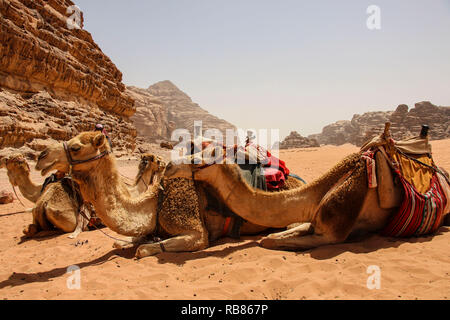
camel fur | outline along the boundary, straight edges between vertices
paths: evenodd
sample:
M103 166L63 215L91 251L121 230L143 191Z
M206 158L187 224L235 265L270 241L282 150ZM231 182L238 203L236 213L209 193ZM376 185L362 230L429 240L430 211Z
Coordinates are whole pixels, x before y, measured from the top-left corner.
M83 197L94 205L97 214L106 226L118 233L132 238L122 242L117 242L113 245L117 248L122 248L134 245L139 245L136 252L137 258L159 253L164 250L173 252L201 250L209 245L210 237L210 231L214 232L214 237L220 237L220 231L223 227L224 218L216 220L217 214L206 211L207 196L192 180L182 178L178 179L164 180L165 164L161 158L149 156L146 161L151 170L147 170L147 179L153 182L144 193L136 197L131 196L120 177L113 154L109 154L95 161L72 165L72 177L79 185ZM84 132L67 142L68 149L74 160L85 160L93 158L106 150L105 140L103 134L92 132ZM64 172L70 172L70 166L62 144L53 144L42 152L35 168L45 174L52 170L58 170ZM258 232L268 228L249 224L242 226L242 233L251 232ZM149 242L147 238L156 236L163 237L161 241ZM144 171L143 164L139 171Z

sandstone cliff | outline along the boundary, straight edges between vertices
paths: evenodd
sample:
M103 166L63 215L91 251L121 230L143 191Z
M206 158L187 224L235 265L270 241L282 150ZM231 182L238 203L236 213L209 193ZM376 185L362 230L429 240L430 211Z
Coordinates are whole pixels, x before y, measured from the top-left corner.
M279 145L279 149L303 148L315 147L319 147L320 146L318 142L314 139L310 139L302 136L297 132L296 131L292 131Z
M69 0L0 0L0 90L0 148L9 147L17 148L25 145L36 146L48 139L55 140L65 140L83 130L92 130L97 121L105 124L113 139L115 145L120 149L133 149L135 145L136 130L133 124L128 118L135 113L134 100L126 94L121 73L93 40L89 32L82 29L69 29L67 22L67 8L75 4ZM83 22L81 14L81 27Z
M127 89L130 95L135 99L137 111L135 115L131 118L136 126L138 131L139 140L143 140L149 142L159 142L162 140L170 140L171 134L174 129L188 129L193 136L193 131L194 121L202 120L202 129L217 128L225 135L225 129L235 129L235 126L224 120L215 117L192 101L190 97L179 89L169 81L163 81L155 84L146 89L142 89L134 87L128 87Z
M430 129L429 135L431 140L443 139L450 138L450 107L438 107L427 101L417 103L410 111L407 105L399 105L395 111L377 112L368 112L361 115L355 114L351 120L346 120L338 121L323 128L322 133L308 136L315 139L321 144L325 144L340 145L346 143L350 143L359 146L372 137L382 132L385 122L389 121L392 123L391 130L394 139L399 140L418 135L423 124L428 125Z

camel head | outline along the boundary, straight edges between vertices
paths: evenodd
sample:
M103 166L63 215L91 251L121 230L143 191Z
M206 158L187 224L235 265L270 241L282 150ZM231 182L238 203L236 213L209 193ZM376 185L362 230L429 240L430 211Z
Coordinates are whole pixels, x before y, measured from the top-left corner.
M16 154L9 157L5 157L0 160L0 168L6 168L8 177L10 182L13 186L18 186L18 181L19 177L29 176L30 172L30 168L26 160L22 154Z
M100 132L83 132L66 142L67 150L73 162L81 161L83 163L77 163L73 165L73 171L80 172L86 172L94 168L96 164L96 161L88 161L104 152L110 151L109 145L106 141L105 136ZM35 168L40 171L43 176L52 170L56 170L67 173L70 169L70 163L63 143L56 143L43 150L39 156Z
M215 176L221 170L217 170L224 166L228 167L231 165L235 164L234 159L222 158L222 154L219 158L220 162L216 162L217 158L213 148L207 148L200 152L172 161L167 165L164 177L167 179L183 178L188 179L193 179L193 174L195 174L196 180L201 178L200 176L208 175L210 176Z
M138 169L138 173L136 177L135 184L137 184L142 178L146 185L152 184L153 178L155 173L159 171L161 167L165 167L166 165L164 161L160 156L154 155L150 153L146 153L141 156L141 160Z
M163 176L167 179L183 178L188 179L192 179L193 175L193 174L197 169L195 164L178 164L173 162L169 162L166 168L165 175Z

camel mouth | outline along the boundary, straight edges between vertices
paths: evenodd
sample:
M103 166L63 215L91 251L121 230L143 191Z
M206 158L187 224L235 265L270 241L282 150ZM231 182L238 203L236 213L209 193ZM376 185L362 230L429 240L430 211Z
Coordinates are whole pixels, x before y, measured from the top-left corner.
M53 161L51 164L41 170L41 175L43 176L47 175L47 173L51 171L52 169L53 171L53 166L55 165L56 161Z

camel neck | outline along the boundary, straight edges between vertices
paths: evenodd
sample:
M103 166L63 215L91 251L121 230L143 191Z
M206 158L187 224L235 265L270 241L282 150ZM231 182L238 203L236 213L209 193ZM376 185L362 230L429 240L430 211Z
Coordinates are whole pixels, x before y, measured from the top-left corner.
M266 192L250 187L242 177L236 165L219 165L200 170L199 172L195 174L195 179L204 182L215 190L225 204L235 213L252 223L264 226L271 227L281 228L293 223L311 222L317 210L322 199L336 184L355 165L356 161L360 161L360 156L356 154L348 157L342 161L318 179L307 185L291 190L276 192Z
M84 173L74 172L73 177L79 183L81 192L84 199L91 202L94 206L97 214L105 225L117 233L128 236L140 236L152 233L155 228L156 222L156 217L158 188L152 186L145 192L136 197L131 197L126 186L121 180L112 154L101 159L97 160L96 166Z
M18 179L18 186L20 191L25 198L30 201L36 203L39 198L41 194L42 185L38 185L34 184L30 178L29 172L28 174L24 174L19 176Z

